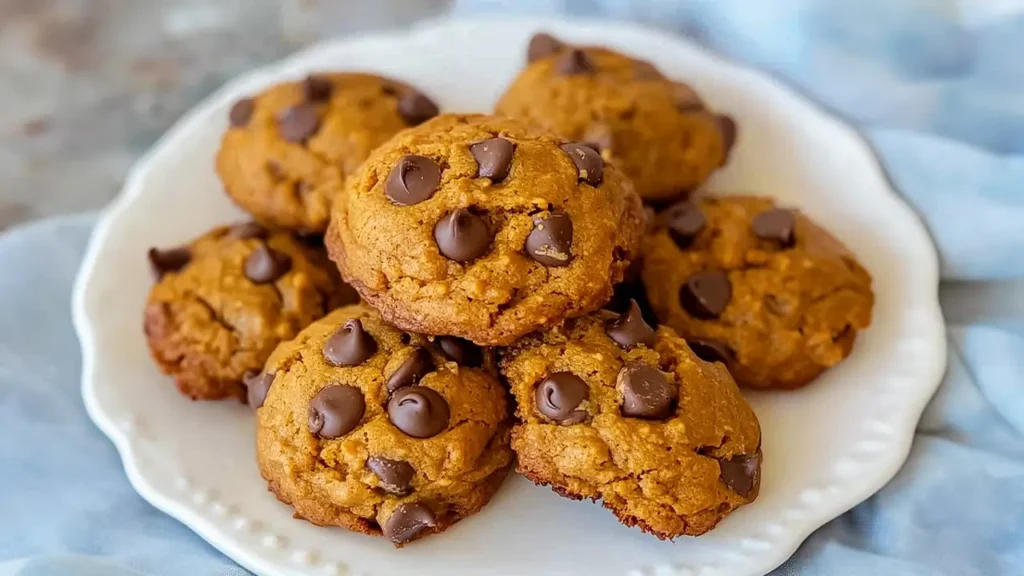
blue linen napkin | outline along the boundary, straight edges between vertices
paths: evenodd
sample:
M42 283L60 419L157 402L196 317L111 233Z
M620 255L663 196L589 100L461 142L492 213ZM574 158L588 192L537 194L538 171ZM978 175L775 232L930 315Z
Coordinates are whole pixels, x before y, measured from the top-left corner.
M949 331L949 367L940 390L924 414L910 458L900 474L876 496L816 532L776 575L826 576L847 574L983 576L1024 574L1024 257L1024 130L1024 5L1007 0L696 0L690 1L565 0L557 3L520 0L515 9L631 18L685 32L729 57L768 69L856 123L873 144L897 187L925 220L941 252L944 282L941 294ZM89 421L79 398L79 351L68 314L70 286L95 217L87 215L41 222L0 236L0 413L0 576L113 575L225 575L246 574L190 531L145 503L129 486L114 448ZM508 9L508 2L469 1L457 3L456 14Z

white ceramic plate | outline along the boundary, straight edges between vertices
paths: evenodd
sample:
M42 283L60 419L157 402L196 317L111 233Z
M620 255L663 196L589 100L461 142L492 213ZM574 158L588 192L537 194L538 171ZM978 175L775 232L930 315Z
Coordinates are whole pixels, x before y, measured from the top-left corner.
M232 82L183 118L135 167L124 189L95 230L74 294L74 319L83 347L83 396L92 419L116 443L131 483L145 499L186 524L237 562L260 574L508 576L558 574L683 576L764 574L783 562L813 530L870 496L895 474L907 455L918 418L939 383L945 364L944 328L937 299L937 257L923 226L892 190L870 150L853 130L767 77L718 59L676 37L627 25L504 20L441 22L407 31L366 36L322 45ZM291 519L291 510L269 495L253 458L253 416L247 407L232 402L194 403L181 397L150 361L141 332L141 312L151 280L144 253L147 247L179 244L215 225L243 217L226 198L213 171L213 160L231 103L270 84L318 69L365 69L401 78L423 89L449 111L487 111L522 64L528 36L543 29L575 42L604 43L653 61L669 75L690 81L716 108L737 118L741 133L730 164L709 183L709 189L770 194L807 212L849 245L874 276L877 299L873 326L861 335L850 358L799 393L750 394L763 429L764 470L760 497L704 537L662 542L621 525L598 505L572 502L514 476L483 512L438 535L396 552L388 542Z

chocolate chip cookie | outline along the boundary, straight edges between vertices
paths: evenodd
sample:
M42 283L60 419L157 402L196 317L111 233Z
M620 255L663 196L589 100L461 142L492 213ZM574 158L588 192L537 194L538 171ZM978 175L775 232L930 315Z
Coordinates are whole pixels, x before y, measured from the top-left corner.
M257 223L216 228L185 246L168 249L149 249L149 260L158 280L150 292L144 313L144 329L153 358L163 372L173 377L181 393L194 399L245 398L244 378L248 371L259 371L277 344L296 335L301 329L336 306L359 301L355 291L343 284L321 247L311 246L284 232L272 232Z
M659 214L659 225L645 238L645 263L643 278L651 305L662 322L679 331L703 359L724 362L740 385L757 388L788 389L803 386L850 354L857 332L870 324L874 297L869 274L840 242L797 210L778 208L771 199L756 197L729 197L677 203Z
M258 410L258 456L261 473L278 499L295 507L296 515L320 526L338 526L370 535L384 535L398 547L422 536L441 531L484 506L502 483L514 459L509 444L507 394L487 368L490 354L463 341L429 338L404 332L385 323L375 311L363 304L338 309L277 348L257 380Z
M505 345L538 328L596 309L612 295L612 289L638 251L643 219L641 204L626 177L587 145L562 139L514 119L472 115L445 115L403 132L374 152L338 199L326 240L331 254L346 279L391 323L410 331L459 336L483 345Z
M357 169L373 149L402 129L419 124L437 114L438 108L428 97L411 87L398 81L368 74L346 73L323 73L309 76L305 80L277 85L254 97L236 101L229 111L229 125L216 160L217 170L227 192L234 201L261 222L303 232L322 232L327 226L332 198L341 189L343 180Z
M518 470L536 483L551 486L558 494L575 499L598 499L623 522L663 539L706 533L734 509L755 499L759 489L761 456L759 422L723 365L702 360L669 328L652 329L642 318L638 307L633 302L622 315L602 310L521 340L503 354L500 369L515 395L520 423L513 428L512 445L518 456Z
M737 135L736 124L730 117L712 113L693 89L682 83L669 80L653 65L601 47L578 47L565 44L546 34L539 34L531 40L528 51L528 65L513 82L496 105L496 113L533 121L570 139L586 142L616 163L633 182L639 195L646 201L661 202L687 194L702 184L713 171L724 164Z

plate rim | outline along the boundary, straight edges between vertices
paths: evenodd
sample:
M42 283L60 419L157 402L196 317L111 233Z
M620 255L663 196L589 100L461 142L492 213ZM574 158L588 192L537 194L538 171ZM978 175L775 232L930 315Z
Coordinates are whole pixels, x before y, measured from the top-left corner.
M923 222L897 190L874 148L860 131L827 106L806 96L800 89L766 71L738 63L671 32L637 23L585 18L568 19L556 17L510 17L493 15L476 17L442 17L421 21L410 26L361 32L312 44L283 58L236 75L189 109L133 164L117 197L103 210L90 237L73 286L71 303L72 321L81 346L82 360L81 390L88 416L116 447L131 486L149 503L183 524L235 562L254 573L293 573L290 569L265 561L221 531L214 519L201 513L200 509L159 490L148 481L139 464L141 450L129 431L108 414L97 396L94 374L97 359L96 330L90 314L88 297L95 270L112 229L144 192L146 175L155 163L194 129L205 113L261 78L277 78L313 54L369 40L395 39L400 41L453 28L516 25L541 30L546 28L611 29L656 36L666 43L688 45L710 61L743 74L752 75L814 111L826 123L844 133L872 163L894 202L893 209L901 212L909 231L928 247L926 258L920 264L933 280L934 289L917 297L928 297L920 306L928 312L920 321L929 324L928 337L933 361L919 378L933 383L927 394L920 390L903 417L892 439L895 447L874 460L876 469L869 480L861 483L858 490L847 487L837 503L816 505L815 519L800 530L790 529L784 546L776 547L771 560L752 573L769 573L789 559L812 533L875 494L898 473L909 454L921 415L942 381L947 362L947 336L939 299L939 257L934 243Z

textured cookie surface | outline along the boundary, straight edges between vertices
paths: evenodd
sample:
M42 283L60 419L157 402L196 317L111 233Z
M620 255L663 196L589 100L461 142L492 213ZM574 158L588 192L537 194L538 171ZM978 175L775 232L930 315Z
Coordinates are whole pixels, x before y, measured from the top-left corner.
M571 143L512 119L473 115L445 115L403 132L373 153L339 198L327 236L328 249L344 276L388 321L410 331L461 336L483 345L505 345L536 329L594 309L606 301L639 247L643 219L640 201L623 175L589 148Z
M217 170L228 194L240 206L262 222L303 232L322 232L327 226L333 196L341 190L343 179L355 171L372 150L399 131L436 115L437 107L421 93L401 82L368 74L344 73L324 73L308 77L303 81L279 84L258 95L237 101L229 112L229 128L224 137L216 161Z
M432 340L387 326L371 308L359 305L341 308L304 330L295 340L281 345L268 361L262 377L265 398L258 410L258 455L261 472L278 498L294 507L298 515L317 525L340 526L363 533L386 536L398 546L424 535L440 531L484 506L500 485L511 466L506 392L495 380L488 355L464 341Z
M144 314L144 329L153 358L164 372L173 376L181 392L195 399L244 398L243 377L247 371L258 371L279 342L293 337L304 327L338 305L358 301L358 294L342 283L322 248L310 246L283 232L271 232L256 224L219 227L183 247L166 250L152 249L148 257L159 279L150 292Z
M723 360L742 386L785 389L803 386L850 354L857 332L870 324L873 302L870 276L841 243L798 211L777 208L769 198L729 197L679 203L659 214L657 227L646 238L643 277L649 300L659 319L689 340L704 357Z
M541 35L531 42L528 65L512 83L496 105L496 113L531 120L568 138L592 143L605 155L613 159L633 182L638 193L645 201L664 201L693 191L716 169L724 164L736 136L736 125L730 118L713 114L689 86L666 79L652 64L600 47L573 47Z
M662 327L655 332L643 322L636 306L621 315L604 311L568 321L563 326L523 339L502 356L501 371L511 386L521 423L514 428L512 441L521 473L567 497L600 499L625 525L636 526L663 539L704 533L737 507L757 498L761 460L759 423L723 365L701 361L671 329Z

